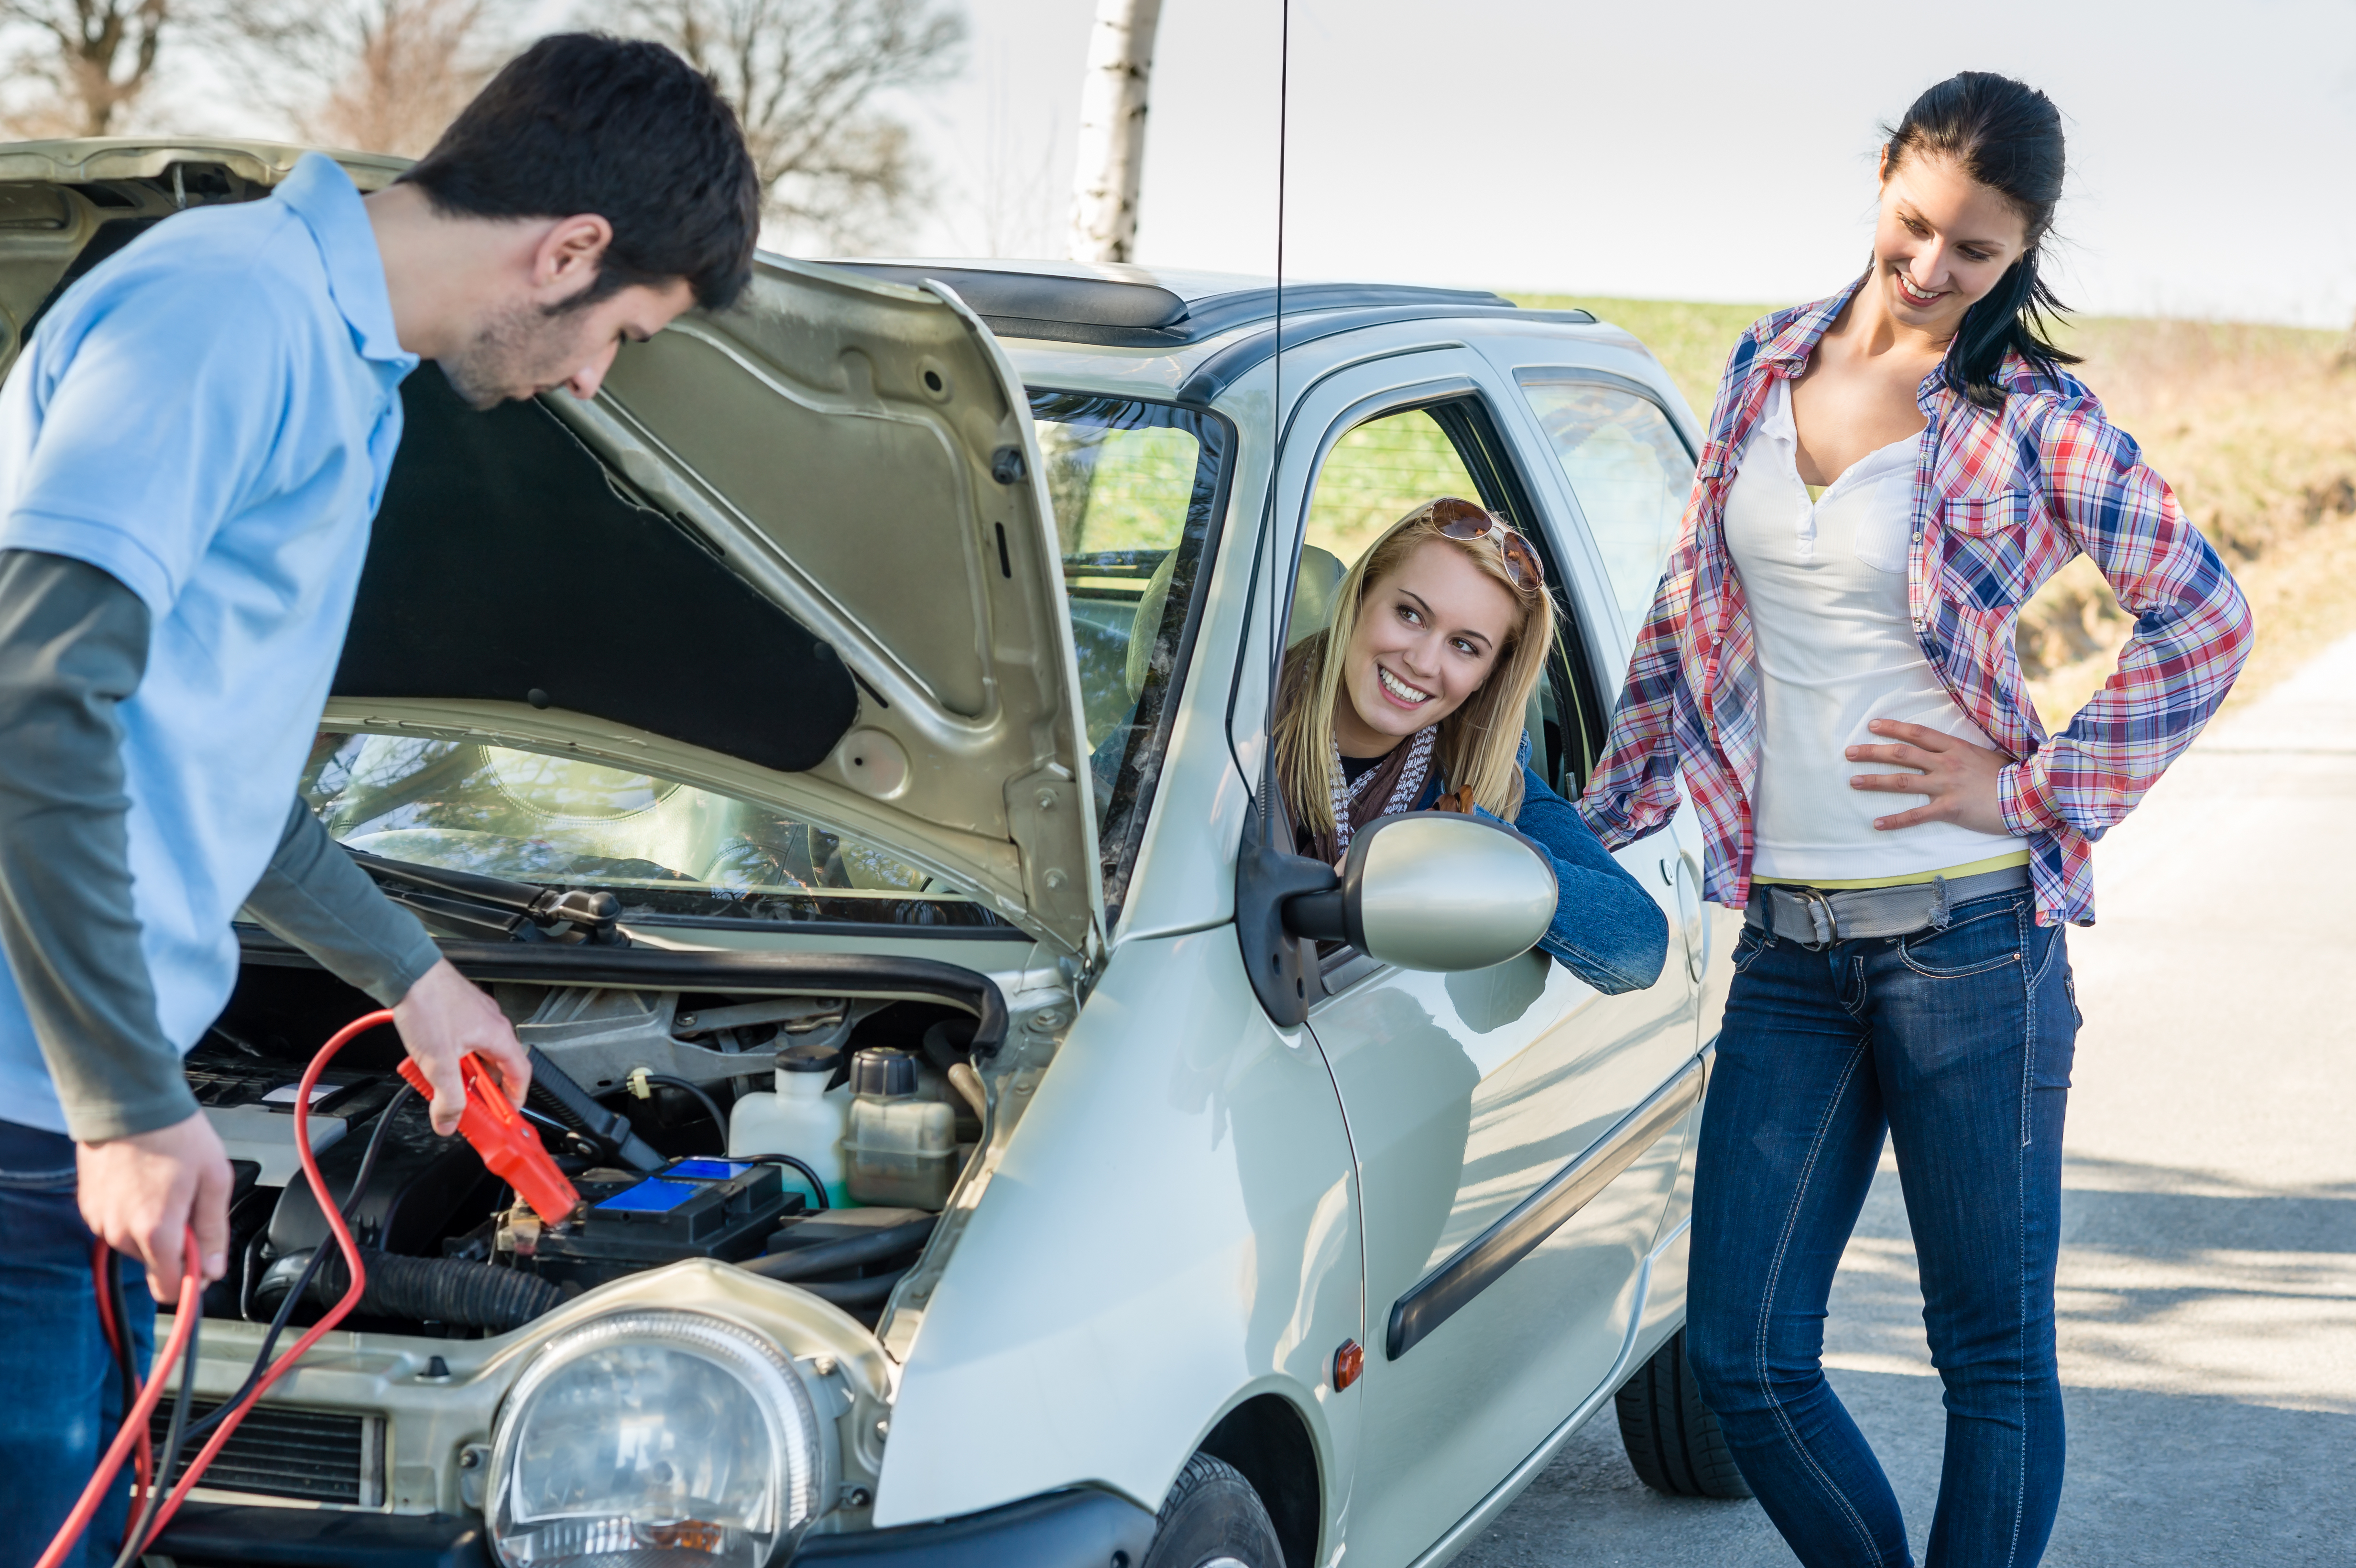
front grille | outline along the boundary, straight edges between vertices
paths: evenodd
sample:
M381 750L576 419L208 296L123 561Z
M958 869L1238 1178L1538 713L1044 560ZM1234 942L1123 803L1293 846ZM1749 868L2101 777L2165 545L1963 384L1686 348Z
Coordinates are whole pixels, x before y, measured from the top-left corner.
M249 1411L201 1477L199 1488L311 1501L374 1507L383 1504L382 1417L286 1406L264 1403ZM149 1418L151 1440L159 1446L167 1435L172 1399L167 1393ZM202 1439L186 1443L171 1480L177 1483L203 1445ZM192 1398L189 1417L191 1423L219 1407L220 1401Z

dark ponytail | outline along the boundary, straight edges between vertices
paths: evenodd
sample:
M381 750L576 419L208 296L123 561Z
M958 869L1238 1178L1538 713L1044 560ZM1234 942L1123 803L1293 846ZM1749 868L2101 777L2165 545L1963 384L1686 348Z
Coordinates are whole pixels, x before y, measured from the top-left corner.
M2000 409L2006 393L1999 379L2008 352L2014 352L2048 375L2080 359L2052 343L2047 320L2067 311L2039 274L2040 246L2050 231L2064 180L2064 141L2059 111L2047 96L2019 81L1991 72L1965 71L1930 88L1916 99L1885 143L1888 171L1912 158L1929 155L1949 158L1966 176L2003 197L2024 218L2025 251L1991 292L1967 310L1939 374L1949 388L1981 408Z

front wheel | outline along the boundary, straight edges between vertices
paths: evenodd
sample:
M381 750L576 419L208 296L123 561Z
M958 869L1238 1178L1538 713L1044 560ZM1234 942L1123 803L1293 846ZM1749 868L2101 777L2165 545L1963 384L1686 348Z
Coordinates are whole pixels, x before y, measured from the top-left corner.
M1156 1532L1141 1568L1284 1568L1282 1550L1267 1510L1257 1492L1238 1471L1222 1460L1199 1453L1189 1458L1159 1512Z
M1617 1392L1617 1417L1625 1449L1638 1477L1649 1488L1670 1496L1745 1499L1753 1495L1734 1462L1716 1416L1703 1402L1685 1352L1682 1328Z

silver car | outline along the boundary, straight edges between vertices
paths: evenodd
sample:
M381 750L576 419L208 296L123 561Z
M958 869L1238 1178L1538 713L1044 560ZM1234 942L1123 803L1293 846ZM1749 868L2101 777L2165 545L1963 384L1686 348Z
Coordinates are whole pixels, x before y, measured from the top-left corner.
M1533 857L1467 818L1376 856L1344 892L1301 868L1264 788L1270 672L1282 647L1321 625L1355 546L1434 494L1474 495L1540 546L1567 628L1526 720L1536 765L1565 796L1583 783L1690 480L1698 430L1653 356L1612 325L1472 293L999 262L819 265L766 257L744 304L624 348L599 397L466 411L429 367L407 383L408 429L305 791L336 834L501 1002L544 1064L530 1108L585 1200L573 1221L546 1227L398 1097L389 1034L338 1057L305 1125L323 1179L379 1259L367 1298L241 1424L158 1550L177 1563L1018 1563L1048 1568L1437 1564L1458 1552L1613 1396L1639 1473L1668 1492L1740 1493L1679 1358L1693 1135L1725 990L1730 934L1698 899L1698 837L1688 816L1619 856L1669 916L1669 967L1650 989L1604 997L1529 946ZM241 1166L232 1275L208 1296L194 1394L199 1413L242 1385L275 1317L299 1326L333 1296L319 1204L299 1166L285 1083L366 1000L258 928L244 929L245 978L188 1072ZM7 357L80 271L184 206L263 197L297 152L260 143L104 141L0 147L0 304ZM939 1198L820 1210L793 1168L723 1141L799 1053L901 1051L958 1128ZM364 189L402 165L346 155ZM692 1223L642 1199L683 1190Z

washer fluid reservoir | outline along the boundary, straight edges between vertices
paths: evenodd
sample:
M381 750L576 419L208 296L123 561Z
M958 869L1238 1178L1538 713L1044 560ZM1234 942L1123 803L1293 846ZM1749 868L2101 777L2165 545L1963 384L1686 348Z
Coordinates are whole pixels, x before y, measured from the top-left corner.
M916 1061L908 1052L894 1048L868 1048L853 1053L850 1076L851 1100L849 1127L842 1145L848 1192L855 1203L903 1206L938 1211L944 1207L955 1176L956 1136L954 1109L943 1101L920 1096Z
M842 1208L853 1201L847 1193L842 1144L852 1106L848 1085L829 1091L827 1086L841 1064L841 1051L834 1046L807 1041L776 1052L775 1093L750 1093L738 1097L729 1116L728 1152L732 1159L779 1154L793 1156L811 1166L824 1184L827 1208ZM782 1171L788 1192L808 1185L807 1179L788 1166Z

